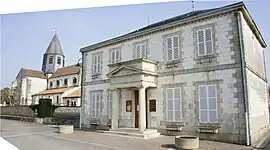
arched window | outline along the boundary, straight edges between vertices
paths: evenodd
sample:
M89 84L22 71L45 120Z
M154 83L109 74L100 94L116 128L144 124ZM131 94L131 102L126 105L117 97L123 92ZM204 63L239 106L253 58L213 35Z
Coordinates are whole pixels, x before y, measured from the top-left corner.
M57 94L56 101L57 105L59 102L59 96Z
M68 84L68 79L64 79L64 85L67 86Z
M53 83L54 82L50 81L50 87L53 87Z
M60 84L60 81L58 79L56 82L57 86L61 85Z
M73 79L73 84L77 84L77 78L75 76Z
M76 101L74 101L74 106L76 106Z

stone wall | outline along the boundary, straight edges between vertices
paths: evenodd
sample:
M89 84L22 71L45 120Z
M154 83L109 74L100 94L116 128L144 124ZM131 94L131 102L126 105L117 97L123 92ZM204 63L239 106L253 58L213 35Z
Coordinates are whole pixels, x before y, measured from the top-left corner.
M1 115L7 115L16 116L20 116L33 117L34 115L34 113L32 109L27 106L3 106L0 108L1 110Z

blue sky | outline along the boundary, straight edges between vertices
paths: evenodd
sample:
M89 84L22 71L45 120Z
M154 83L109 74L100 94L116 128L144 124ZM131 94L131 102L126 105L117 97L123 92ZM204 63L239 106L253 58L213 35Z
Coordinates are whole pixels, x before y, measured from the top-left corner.
M41 70L42 57L52 38L55 28L57 30L64 53L66 57L66 63L67 65L76 63L81 55L79 51L80 48L101 41L126 33L145 26L148 24L148 15L150 19L150 23L152 23L191 11L191 3L187 1L183 2L174 2L136 5L93 8L42 12L1 15L0 22L1 34L0 38L1 44L1 88L10 86L20 68L29 68L39 70ZM270 14L270 10L268 7L270 4L270 0L257 0L252 1L244 1L248 9L261 32L266 42L270 45L270 20L267 20L265 15ZM206 9L226 5L238 1L196 1L195 3L196 9ZM265 49L266 64L268 79L270 79L270 46Z

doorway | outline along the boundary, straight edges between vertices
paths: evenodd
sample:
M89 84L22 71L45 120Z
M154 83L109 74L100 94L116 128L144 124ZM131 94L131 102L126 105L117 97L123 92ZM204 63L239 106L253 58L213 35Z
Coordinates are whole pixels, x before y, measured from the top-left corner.
M139 128L139 92L138 90L134 90L135 100L135 128ZM148 111L147 107L148 109L147 96L147 89L145 92L145 102L146 106L145 104L146 109L145 107L146 111L146 128L148 128Z

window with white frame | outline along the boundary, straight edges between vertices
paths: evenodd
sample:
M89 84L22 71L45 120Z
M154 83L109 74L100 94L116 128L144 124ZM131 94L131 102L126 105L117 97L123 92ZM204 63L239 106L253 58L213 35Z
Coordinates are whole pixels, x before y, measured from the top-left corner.
M91 95L91 117L94 118L99 118L100 114L100 106L101 96L101 92L92 92Z
M179 59L180 55L180 48L179 44L180 40L179 39L179 35L173 35L175 36L171 36L166 38L166 43L165 41L166 45L167 58L167 61L171 61Z
M121 58L120 53L120 49L113 49L115 50L111 50L110 53L110 57L111 57L110 59L111 63L110 61L111 64L120 62L120 56Z
M136 58L147 58L147 44L145 43L140 43L142 44L138 44L135 46Z
M108 92L108 104L107 102L108 106L107 104L108 108L108 119L111 119L112 117L112 92L110 89Z
M166 107L167 121L170 122L178 122L182 120L181 103L181 88L179 87L175 87L177 88L167 88L166 91Z
M198 56L201 56L213 54L213 41L212 28L207 28L203 29L197 30L197 38Z
M92 67L92 74L100 74L102 71L102 54L101 53L99 54L94 54L93 57L92 62L93 60Z
M217 101L217 91L215 83L210 85L199 85L198 88L199 107L199 119L201 123L217 123L218 121Z

